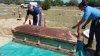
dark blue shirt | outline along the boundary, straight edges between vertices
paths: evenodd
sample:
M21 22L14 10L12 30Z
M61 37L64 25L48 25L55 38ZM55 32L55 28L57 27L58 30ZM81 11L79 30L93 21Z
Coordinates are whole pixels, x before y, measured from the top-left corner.
M38 13L40 16L41 12L40 9L37 7L33 6L34 11L27 10L27 15L31 14L33 17L33 18L37 18Z

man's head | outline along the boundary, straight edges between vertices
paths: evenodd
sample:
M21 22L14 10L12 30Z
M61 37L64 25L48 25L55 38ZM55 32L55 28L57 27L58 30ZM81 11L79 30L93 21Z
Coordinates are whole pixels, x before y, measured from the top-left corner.
M28 10L33 10L33 7L30 3L28 6Z
M87 6L87 3L83 2L81 2L78 7L79 7L79 9L83 11Z

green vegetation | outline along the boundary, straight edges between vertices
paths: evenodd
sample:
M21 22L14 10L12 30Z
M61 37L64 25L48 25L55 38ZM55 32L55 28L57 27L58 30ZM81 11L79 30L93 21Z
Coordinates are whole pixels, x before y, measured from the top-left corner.
M24 3L24 0L0 0L0 3L9 4L17 4L18 5Z
M69 3L70 6L78 6L78 1L76 0L70 0Z
M81 14L82 13L80 10L79 11L77 7L51 7L51 9L50 10L46 10L46 11L45 10L41 10L44 15L43 15L43 19L44 19L44 16L46 18L46 22L47 22L48 27L66 27L67 28L68 27L68 28L71 28L72 26L75 25L75 23L77 23L77 20L79 20L81 18L81 16L79 16L78 14ZM0 8L0 12L4 11L6 9L8 10L4 12L7 12L8 14L7 15L0 15L0 19L10 19L10 18L17 19L18 18L18 8L19 6L15 6L16 8L14 8L12 7L12 8L7 8L5 7L5 8L3 8L2 7ZM25 18L25 15L26 15L26 9L21 9L22 12L23 18ZM16 12L16 15L15 16L14 15L12 15L13 14L12 9L15 9ZM30 20L33 17L30 15ZM7 6L8 7L8 6Z
M43 4L42 5L42 9L44 10L46 10L50 9L50 1L49 0L45 0Z
M95 7L99 7L100 5L100 0L88 0L89 5Z
M51 1L53 2L52 5L55 6L60 6L64 5L64 2L61 0L54 0L56 1Z
M63 0L46 0L49 1L49 3L46 3L48 7L48 5L51 5L51 6L63 6L63 5L66 5L66 6L77 6L78 5L78 1L77 0L70 0L69 2L64 3ZM27 0L0 0L0 3L4 3L4 4L17 4L17 5L20 5L20 4L27 2ZM87 1L89 3L90 6L96 6L96 7L99 7L100 6L100 0L83 0L83 1ZM41 7L43 5L45 8L46 6L44 6L45 3L45 1L44 2L43 1L33 1L33 2L38 2ZM50 4L49 4L50 3Z

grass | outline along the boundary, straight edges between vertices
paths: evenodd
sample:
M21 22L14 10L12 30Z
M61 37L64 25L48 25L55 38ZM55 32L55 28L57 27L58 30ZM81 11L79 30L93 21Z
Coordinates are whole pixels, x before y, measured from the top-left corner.
M47 11L41 10L43 14L44 13L43 19L45 16L46 18L46 20L49 27L68 27L69 28L73 26L77 21L80 17L78 14L82 12L78 10L77 12L77 7L52 7L51 9ZM14 18L18 18L18 5L17 7L15 6L17 8L10 7L12 8L5 8L7 7L3 8L1 6L0 11L1 12L9 13L6 15L0 15L0 19L7 19ZM21 9L23 16L24 17L25 17L26 11L26 9ZM13 14L12 9L16 10L16 16L12 15ZM71 9L74 8L74 10ZM30 18L32 18L31 15ZM55 10L52 10L53 9ZM60 10L59 11L59 9L60 9ZM6 10L8 11L5 11ZM76 11L75 12L75 10L76 10Z
M78 18L80 17L78 16L74 16L77 15L79 12L80 14L80 11L76 12L78 11L71 11L73 12L69 11L69 9L63 9L59 10L53 10L43 11L43 12L45 15L47 19L47 21L50 21L46 23L51 27L68 27L69 28L76 23ZM65 6L65 8L66 8L66 7ZM58 9L58 8L57 7L57 9ZM68 10L68 11L67 12L67 10Z
M64 27L69 29L72 30L72 29L70 28L75 25L76 25L77 21L79 21L80 20L82 16L81 15L83 14L82 11L78 10L78 8L76 7L52 7L51 9L46 11L42 10L41 10L44 15L43 14L43 19L46 18L46 20L48 27L59 27L63 28ZM3 6L5 7L3 9L1 5L0 8L1 6L0 11L1 13L2 11L5 12L9 13L6 15L0 15L0 19L7 19L14 18L14 19L18 18L18 7L20 6L15 6L17 8L13 8L14 6L12 7L8 6L11 8L7 8L7 6ZM24 17L25 17L26 11L26 9L21 9L23 16ZM13 14L12 9L16 10L16 16L11 15ZM87 40L85 37L84 40L85 44L87 41ZM95 45L93 45L93 49L95 49ZM90 24L86 27L89 28ZM7 11L3 11L6 10L7 9ZM31 15L30 18L32 18ZM73 30L73 31L77 31L75 30Z
M14 6L16 7L12 6L12 7L9 6L5 6L1 7L0 5L1 9L0 7L0 13L4 13L3 12L8 14L4 15L0 15L0 19L7 19L14 18L18 18L18 7L20 6ZM27 9L21 9L23 16L24 18L25 10ZM13 9L14 10L16 11L16 15L14 17L13 13Z

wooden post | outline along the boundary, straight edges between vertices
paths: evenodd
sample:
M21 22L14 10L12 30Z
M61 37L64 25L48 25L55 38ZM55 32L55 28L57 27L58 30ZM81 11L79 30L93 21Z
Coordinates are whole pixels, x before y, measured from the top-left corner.
M29 25L31 25L31 20L29 18Z
M18 8L19 19L20 18L22 18L22 14L20 8Z
M45 16L44 19L44 27L47 27L46 18Z
M16 14L16 10L14 9L12 9L13 14L15 17Z

